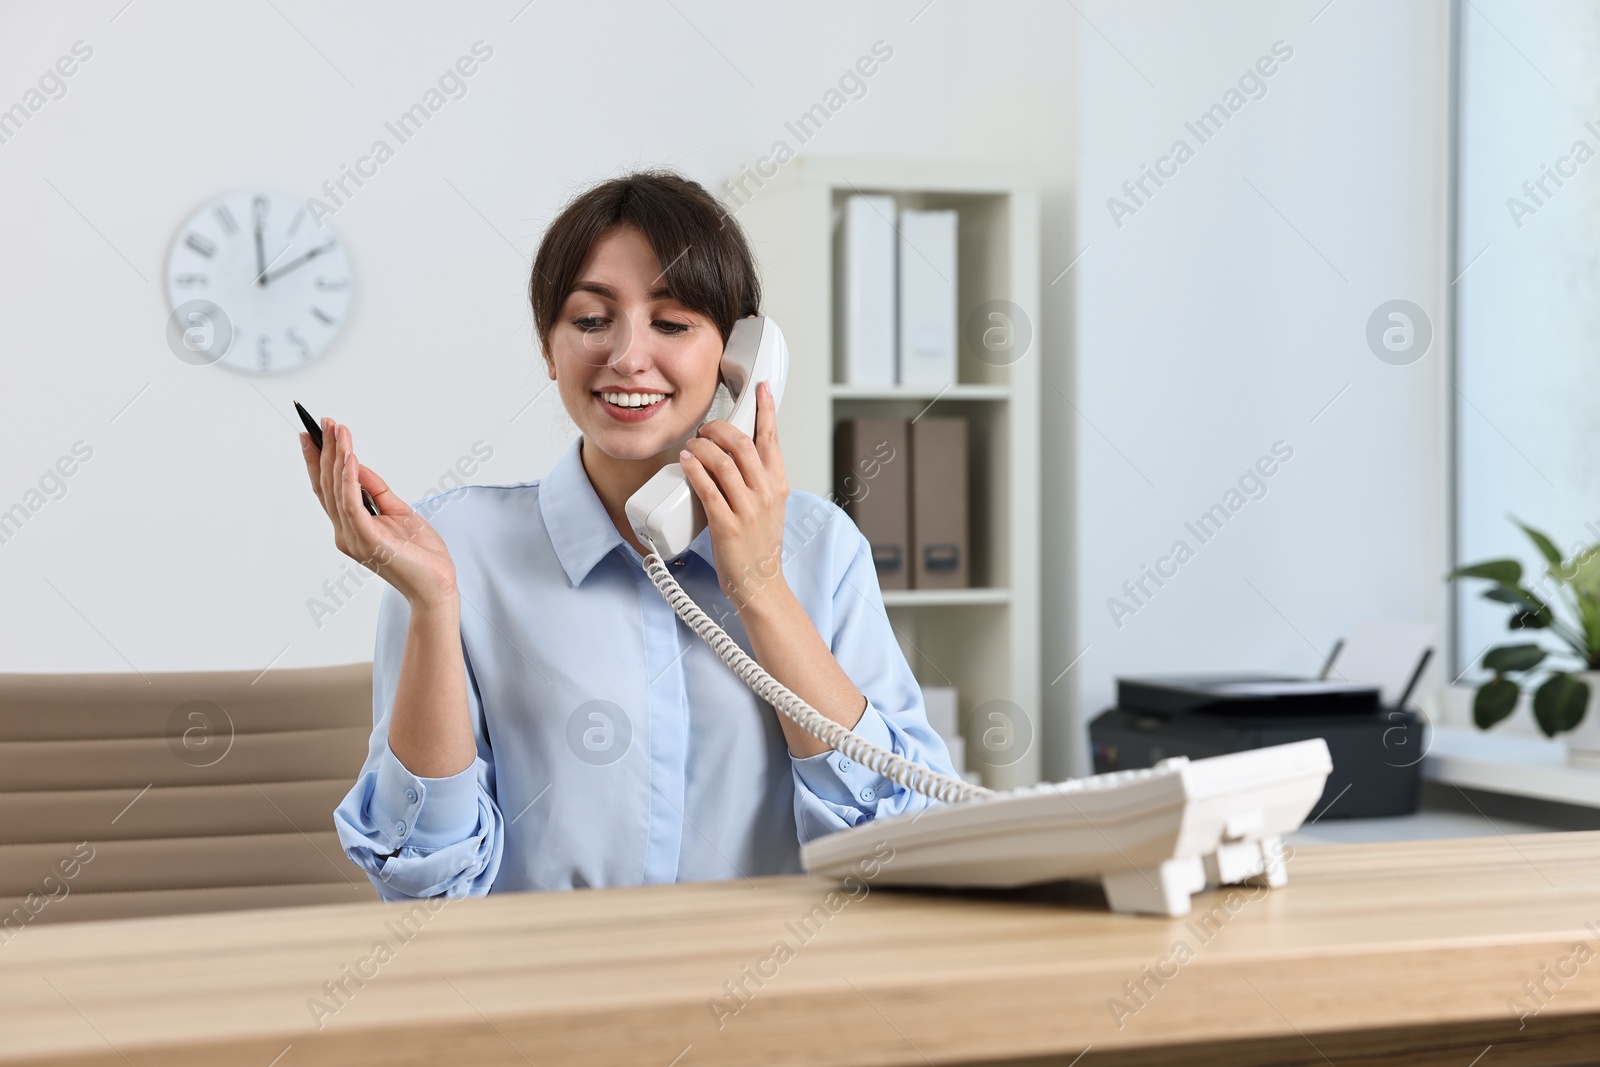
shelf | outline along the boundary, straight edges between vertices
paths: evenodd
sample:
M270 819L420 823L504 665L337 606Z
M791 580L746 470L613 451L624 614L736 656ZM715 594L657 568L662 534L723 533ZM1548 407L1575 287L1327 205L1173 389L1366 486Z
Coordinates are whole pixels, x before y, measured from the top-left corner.
M971 400L1010 400L1010 386L1003 384L957 384L940 387L928 386L887 386L832 383L830 387L831 396L837 400L910 400L914 399Z
M1600 770L1569 765L1564 741L1455 727L1434 726L1422 773L1426 780L1502 794L1600 808Z
M957 415L967 426L970 587L883 591L901 651L920 682L956 687L962 714L987 701L1008 701L1024 715L1031 740L1021 757L985 763L984 734L966 737L969 761L989 788L1006 789L1038 782L1044 733L1040 639L1040 456L1042 321L1038 195L1031 177L1012 166L937 160L835 159L802 156L790 162L738 206L738 218L761 265L764 311L781 324L791 352L807 354L792 361L779 418L789 485L829 498L837 495L831 442L841 419L863 417L902 420ZM1028 326L1029 343L1011 362L992 362L962 343L949 382L937 386L845 384L834 379L835 229L847 197L861 190L890 194L900 209L955 210L958 216L957 323L965 323L997 301L1010 305Z
M954 606L1001 604L1010 603L1011 597L1010 590L1002 588L960 588L956 589L930 589L888 590L881 592L885 607Z

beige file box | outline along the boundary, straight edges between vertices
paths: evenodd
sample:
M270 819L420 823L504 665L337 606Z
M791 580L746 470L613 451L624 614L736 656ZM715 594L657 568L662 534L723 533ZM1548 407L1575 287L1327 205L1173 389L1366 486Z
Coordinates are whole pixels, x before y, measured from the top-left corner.
M909 587L909 493L910 463L906 421L898 419L858 418L841 420L834 429L834 479L836 499L870 543L881 590L902 590Z
M970 584L968 513L967 428L965 418L923 416L910 423L912 543L911 586L916 589L963 588Z

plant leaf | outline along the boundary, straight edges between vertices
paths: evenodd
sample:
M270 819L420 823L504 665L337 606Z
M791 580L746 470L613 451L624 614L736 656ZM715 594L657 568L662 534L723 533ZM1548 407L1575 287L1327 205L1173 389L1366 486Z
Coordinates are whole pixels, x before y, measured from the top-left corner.
M1590 652L1589 659L1593 661L1593 652L1600 649L1600 602L1592 591L1579 588L1574 588L1574 596L1585 645Z
M1534 717L1545 736L1553 737L1558 733L1574 729L1584 717L1590 689L1586 683L1568 674L1558 673L1553 675L1536 690L1533 700Z
M1582 551L1575 556L1570 565L1558 572L1557 577L1578 592L1593 597L1600 593L1600 545L1592 545Z
M1511 605L1521 605L1533 611L1548 611L1551 607L1520 585L1491 585L1483 591L1484 600L1494 600Z
M1523 609L1514 613L1508 622L1508 626L1511 630L1548 628L1556 624L1552 608L1529 591L1520 587L1495 585L1484 591L1483 598L1490 601L1508 604Z
M1475 696L1473 710L1475 724L1482 729L1488 729L1511 714L1514 709L1520 694L1519 686L1508 680L1498 677L1481 686Z
M1482 562L1457 568L1447 575L1447 580L1466 577L1487 579L1502 585L1517 587L1520 583L1523 571L1521 563L1514 559L1503 559Z
M1483 666L1497 674L1514 671L1519 672L1529 670L1541 663L1547 656L1546 650L1538 644L1522 644L1496 647L1483 656Z
M1512 519L1534 543L1544 558L1553 568L1559 566L1562 562L1562 556L1550 538L1541 532L1517 520Z

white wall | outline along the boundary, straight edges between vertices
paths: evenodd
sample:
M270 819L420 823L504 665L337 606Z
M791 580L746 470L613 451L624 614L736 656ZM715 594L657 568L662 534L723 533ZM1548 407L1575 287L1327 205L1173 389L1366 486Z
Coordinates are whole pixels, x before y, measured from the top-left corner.
M523 296L528 262L547 220L576 187L634 164L670 163L709 185L755 161L880 38L895 55L805 149L830 154L1014 159L1044 182L1047 263L1069 249L1077 17L1067 6L934 3L763 5L701 0L594 5L308 3L218 5L192 0L106 0L92 5L0 4L0 108L7 107L80 39L94 54L0 151L0 335L4 340L5 417L0 419L0 510L16 502L80 439L94 454L0 551L0 671L144 671L313 665L369 659L378 597L373 581L319 630L306 605L344 567L301 469L290 400L353 425L361 458L415 500L481 439L495 452L476 479L513 482L541 476L573 434L553 391L511 422L544 385ZM357 289L352 322L334 350L314 365L281 378L254 379L180 363L166 347L162 265L175 228L197 205L225 190L262 187L308 196L359 154L479 38L495 50L462 99L449 102L332 220L351 254ZM1045 341L1058 360L1068 341L1064 328Z
M1335 639L1363 618L1421 618L1443 627L1448 544L1445 340L1448 44L1446 3L1373 0L1159 4L1080 2L1097 30L1080 33L1076 250L1089 249L1069 276L1076 287L1076 366L1056 382L1076 408L1047 386L1059 437L1073 450L1072 487L1053 500L1046 544L1075 529L1068 556L1047 583L1046 679L1083 656L1048 692L1050 714L1080 725L1112 703L1117 674L1195 670L1315 671ZM1380 362L1365 343L1366 321L1377 306L1394 298L1411 299L1432 318L1432 350L1408 367ZM1294 454L1207 544L1184 529L1279 440ZM1281 39L1293 56L1204 145L1186 128ZM1118 227L1106 202L1182 137L1196 152ZM1183 538L1195 555L1117 626L1106 603ZM1048 775L1083 771L1088 760L1075 731L1057 731L1045 756ZM1069 260L1045 265L1048 280Z

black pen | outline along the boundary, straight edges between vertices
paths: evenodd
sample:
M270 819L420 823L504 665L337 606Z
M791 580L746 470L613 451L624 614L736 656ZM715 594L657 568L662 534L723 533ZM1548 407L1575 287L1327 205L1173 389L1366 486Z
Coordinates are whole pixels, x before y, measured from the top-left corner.
M322 431L318 423L298 401L294 401L294 406L310 437L312 444L321 452L323 441ZM362 487L361 492L362 501L369 513L377 517L380 513L368 492Z

